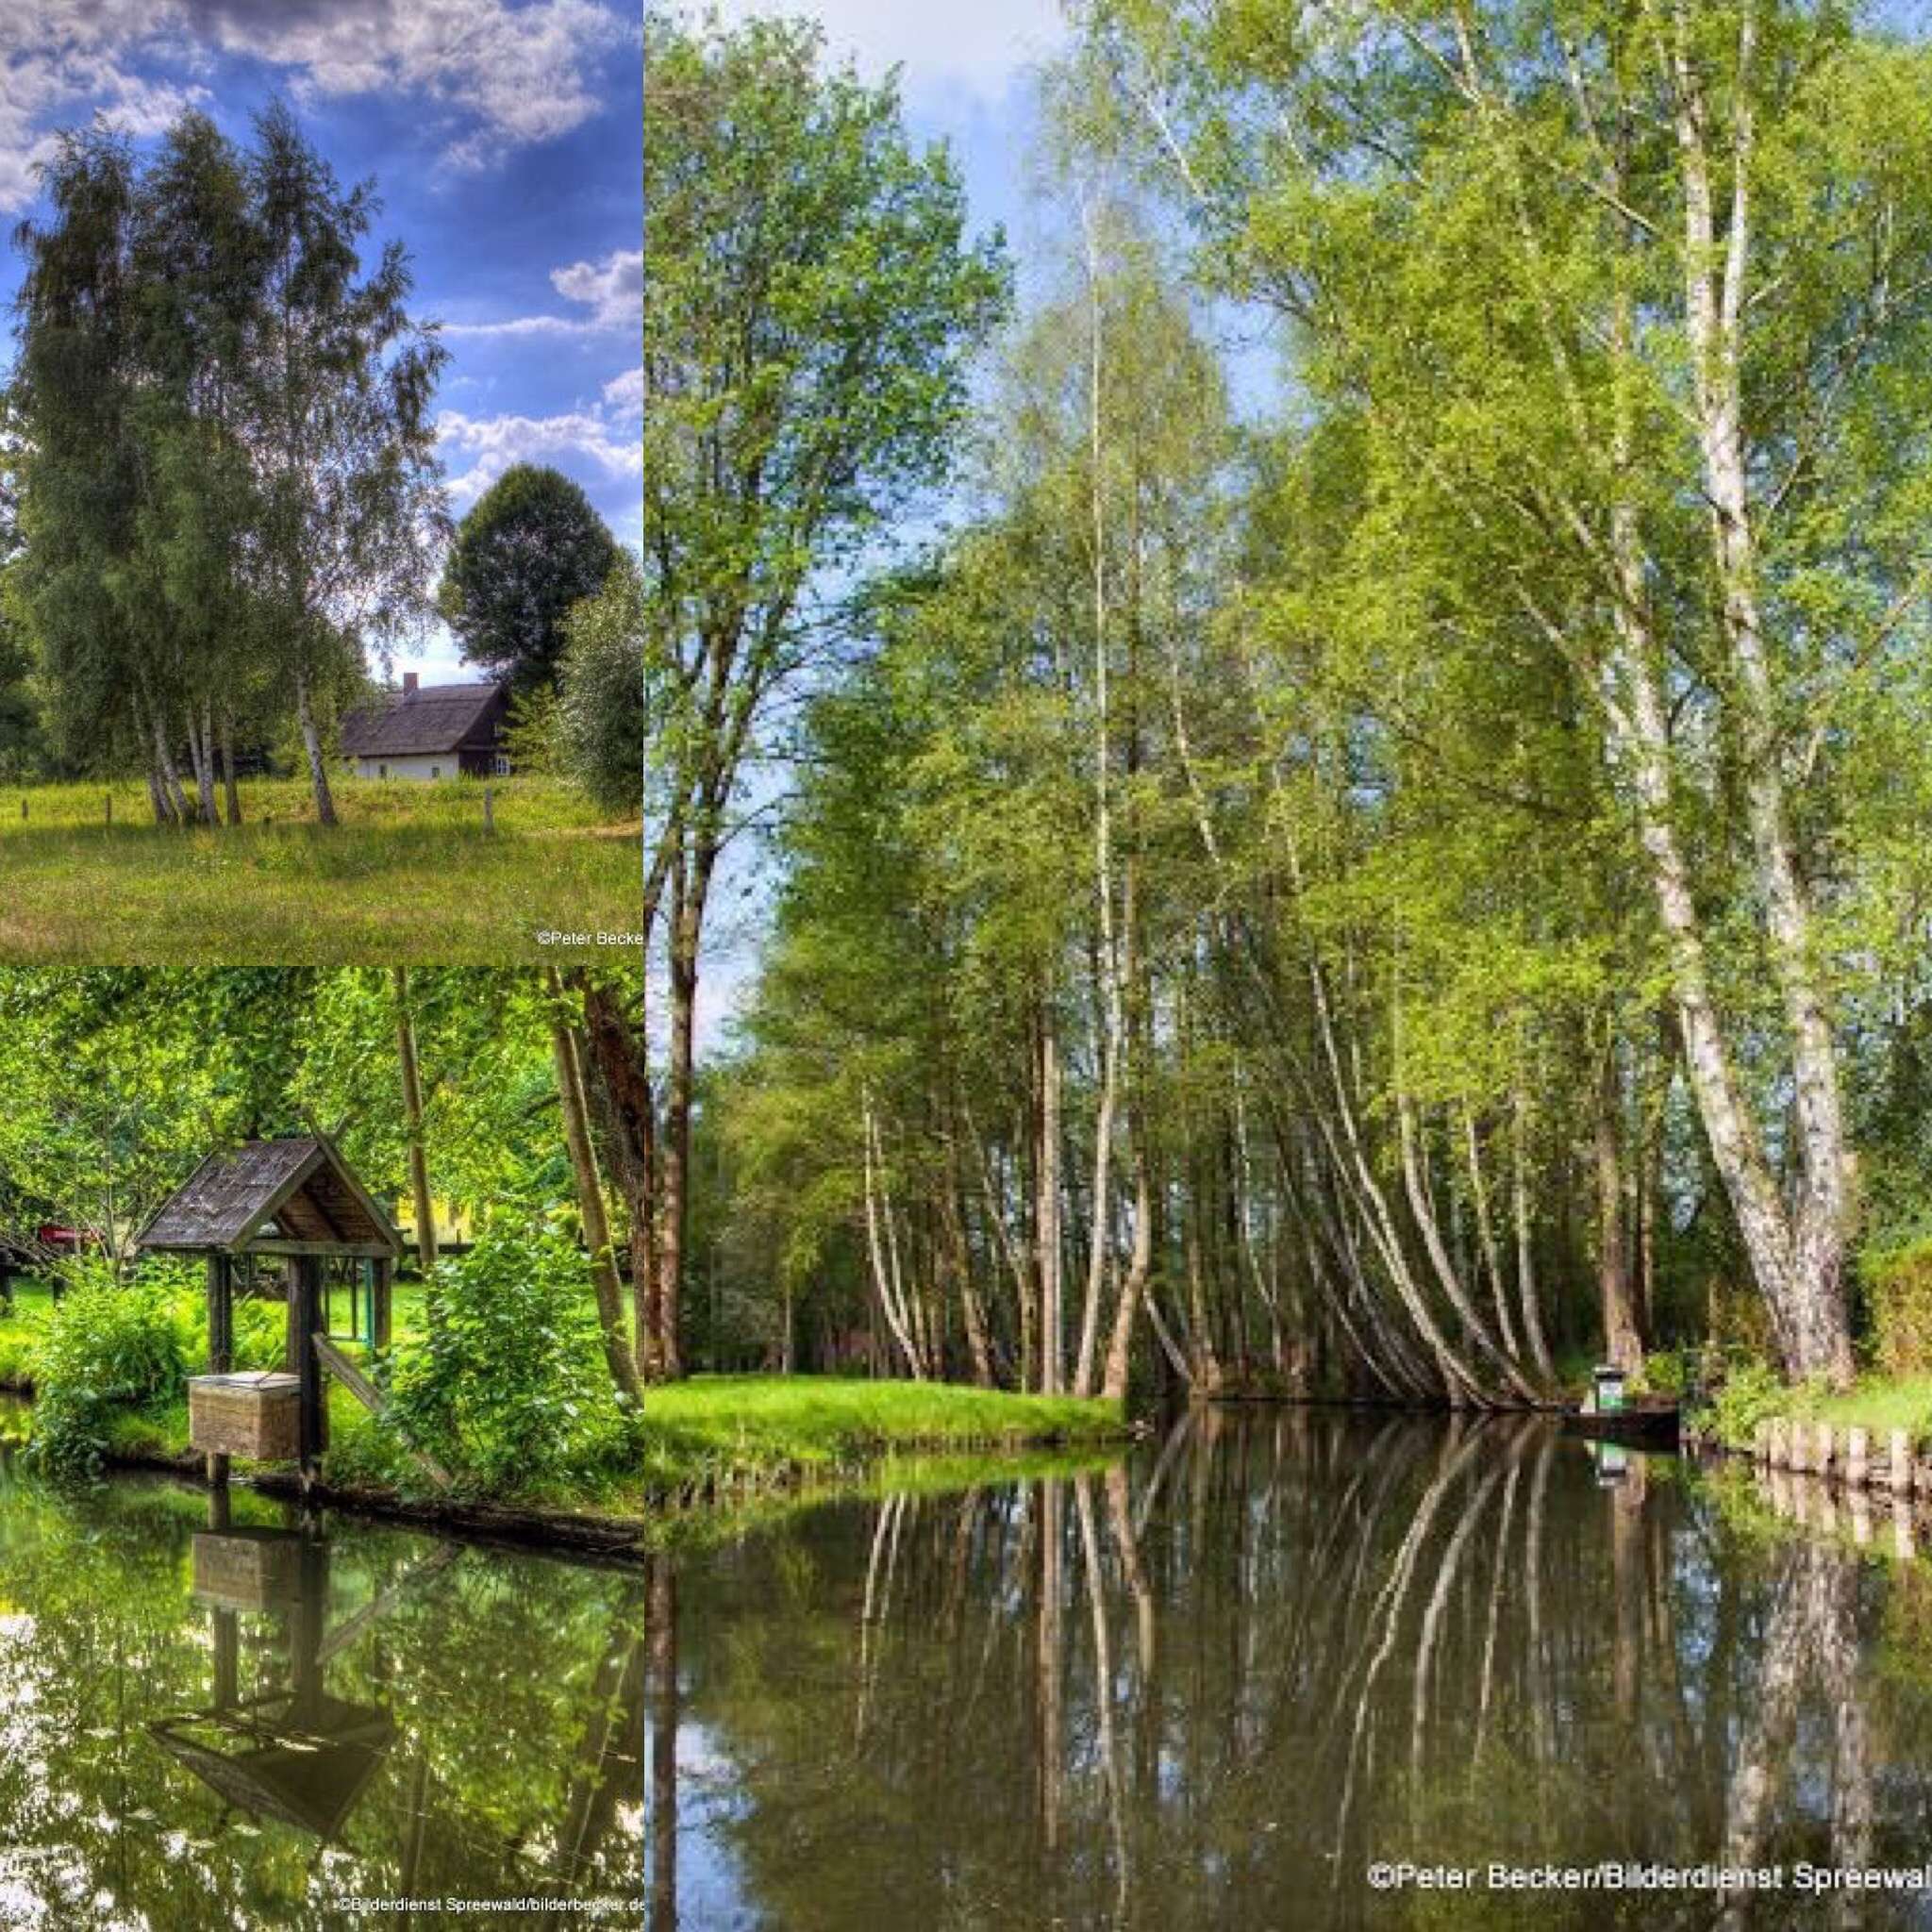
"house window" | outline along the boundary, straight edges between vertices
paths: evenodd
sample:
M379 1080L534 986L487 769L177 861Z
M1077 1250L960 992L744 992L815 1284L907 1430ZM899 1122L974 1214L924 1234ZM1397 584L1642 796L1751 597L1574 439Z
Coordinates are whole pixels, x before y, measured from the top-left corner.
M378 777L386 780L389 774L386 762L378 763Z
M432 766L430 775L431 779L440 779L441 773L441 766Z
M499 752L494 755L492 765L494 775L508 775L510 769L510 762L507 754Z

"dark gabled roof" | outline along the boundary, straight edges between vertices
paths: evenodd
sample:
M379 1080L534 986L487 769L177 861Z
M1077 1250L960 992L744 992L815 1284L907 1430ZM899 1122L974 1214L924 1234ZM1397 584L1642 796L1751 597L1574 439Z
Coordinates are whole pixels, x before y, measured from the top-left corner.
M149 1732L162 1747L229 1803L258 1817L273 1817L328 1841L337 1836L393 1740L395 1725L388 1711L321 1695L297 1722L293 1696L274 1693L237 1707L182 1714L151 1723ZM194 1729L244 1746L231 1755L190 1734Z
M231 1153L208 1156L176 1192L166 1201L136 1239L141 1248L192 1253L242 1253L280 1243L302 1243L347 1253L400 1253L401 1241L391 1224L329 1141L320 1135L245 1142Z
M473 742L480 746L490 741L491 715L503 699L504 687L493 682L426 687L391 694L384 701L349 711L342 719L341 740L344 754L359 757L448 754Z

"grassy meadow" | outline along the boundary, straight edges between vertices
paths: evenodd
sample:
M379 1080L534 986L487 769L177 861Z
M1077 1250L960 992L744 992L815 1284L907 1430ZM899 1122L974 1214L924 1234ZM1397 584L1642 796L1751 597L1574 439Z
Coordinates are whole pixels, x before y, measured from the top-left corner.
M76 962L492 963L557 955L538 941L541 929L620 933L636 929L639 871L638 824L607 823L564 781L529 775L490 780L495 830L485 833L481 781L377 782L344 776L333 781L339 825L320 827L307 779L257 778L241 783L242 826L183 830L157 826L140 780L0 788L0 960Z

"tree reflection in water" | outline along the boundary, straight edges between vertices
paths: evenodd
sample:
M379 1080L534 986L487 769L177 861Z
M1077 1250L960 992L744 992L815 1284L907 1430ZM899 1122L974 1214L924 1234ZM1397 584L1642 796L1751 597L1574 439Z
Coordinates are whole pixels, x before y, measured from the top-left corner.
M332 1520L323 1527L237 1491L231 1523L191 1490L125 1478L67 1492L0 1468L0 1924L69 1932L69 1927L340 1926L345 1898L543 1895L625 1900L628 1909L599 1924L637 1924L643 1886L644 1592L637 1574L475 1547L461 1552L411 1533Z
M1345 1926L1389 1924L1756 1926L1913 1924L1909 1899L1643 1893L1439 1897L1370 1891L1368 1862L1912 1864L1932 1794L1932 1618L1888 1614L1924 1581L1808 1535L1781 1534L1675 1463L1606 1458L1538 1424L1360 1418L1294 1411L1238 1418L1205 1411L1128 1465L807 1513L783 1528L687 1557L652 1588L652 1928L704 1926Z

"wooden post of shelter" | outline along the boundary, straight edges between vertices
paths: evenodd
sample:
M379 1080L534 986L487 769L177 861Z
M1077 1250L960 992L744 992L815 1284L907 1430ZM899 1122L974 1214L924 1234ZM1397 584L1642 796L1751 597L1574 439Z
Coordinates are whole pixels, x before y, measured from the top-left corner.
M300 1391L298 1468L305 1494L319 1474L320 1458L327 1444L326 1391L314 1342L317 1335L325 1335L326 1324L323 1310L324 1260L319 1255L304 1254L297 1257L289 1299L285 1370L297 1377Z
M373 1303L370 1330L372 1353L384 1354L391 1347L393 1268L393 1260L388 1257L378 1257L373 1263Z
M209 1253L207 1259L207 1283L209 1374L225 1375L232 1370L232 1347L233 1258L225 1254ZM229 1478L229 1456L225 1453L209 1451L206 1457L207 1480L217 1489L225 1488Z

